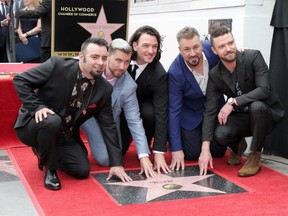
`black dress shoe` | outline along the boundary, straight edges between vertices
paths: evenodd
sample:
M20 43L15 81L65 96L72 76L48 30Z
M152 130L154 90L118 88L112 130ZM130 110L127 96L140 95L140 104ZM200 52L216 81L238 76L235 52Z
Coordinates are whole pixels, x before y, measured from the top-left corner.
M44 177L44 185L46 189L55 190L60 190L61 188L61 184L59 179L57 175L57 172L54 170L46 170Z
M43 170L43 163L42 163L39 151L36 147L32 147L33 154L34 153L37 157L38 163L38 167L42 172Z

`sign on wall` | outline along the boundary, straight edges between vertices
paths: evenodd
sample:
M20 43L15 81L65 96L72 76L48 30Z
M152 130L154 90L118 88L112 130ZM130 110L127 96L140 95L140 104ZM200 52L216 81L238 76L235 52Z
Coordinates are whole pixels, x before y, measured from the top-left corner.
M127 39L129 11L129 0L85 0L81 1L77 0L52 0L52 19L51 56L72 57L78 56L81 45L86 39L91 37L104 38L109 43L116 38L120 38Z

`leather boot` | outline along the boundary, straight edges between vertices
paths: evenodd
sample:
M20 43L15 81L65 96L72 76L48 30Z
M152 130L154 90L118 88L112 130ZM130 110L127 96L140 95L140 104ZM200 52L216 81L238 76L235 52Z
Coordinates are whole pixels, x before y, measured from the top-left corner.
M239 165L241 163L241 159L243 154L247 147L247 144L245 138L242 138L239 144L238 145L238 149L237 154L233 151L231 149L230 155L227 162L228 165L235 166Z
M261 152L259 151L255 151L257 152L250 152L248 159L242 168L240 170L239 169L238 176L243 177L253 176L257 174L261 169Z

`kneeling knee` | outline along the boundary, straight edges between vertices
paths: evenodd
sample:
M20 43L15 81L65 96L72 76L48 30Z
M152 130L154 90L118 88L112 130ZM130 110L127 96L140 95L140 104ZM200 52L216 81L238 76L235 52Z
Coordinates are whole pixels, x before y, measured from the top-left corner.
M53 115L51 114L50 113L46 119L45 117L41 123L42 127L48 128L52 129L56 131L60 128L62 124L62 120L60 116L56 114Z
M103 167L109 166L109 159L108 158L104 158L102 159L96 159L96 160L98 164L99 165Z
M267 106L262 102L260 101L256 101L252 103L249 105L249 108L250 112L254 112L259 113L257 112L265 111Z
M226 145L226 142L227 138L232 137L232 132L228 127L222 126L218 126L215 131L214 136L214 137L218 144L222 145Z
M75 178L80 179L84 179L88 178L88 177L90 173L90 166L84 166L80 167L77 171L76 169L74 172L68 173Z

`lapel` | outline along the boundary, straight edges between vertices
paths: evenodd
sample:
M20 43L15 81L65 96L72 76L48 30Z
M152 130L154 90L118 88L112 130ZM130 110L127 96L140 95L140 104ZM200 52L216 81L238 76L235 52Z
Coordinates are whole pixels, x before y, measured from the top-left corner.
M75 83L77 80L77 76L80 70L79 67L79 62L77 61L76 60L72 66L70 71L67 71L67 73L70 73L69 78L70 79L66 81L68 82L66 93L67 91L67 96L68 100L70 100L72 93Z
M182 56L179 54L177 58L182 69L184 76L188 81L190 85L191 86L192 86L195 91L196 89L196 93L199 95L203 95L203 94L202 90L201 90L199 85L193 74L187 66Z
M221 76L223 80L229 88L234 94L235 95L236 95L236 91L234 83L232 77L231 73L229 72L225 66L222 63L218 66L220 67L219 71L220 69L220 76Z
M145 68L137 79L136 82L137 84L143 82L149 83L149 81L151 78L154 72L155 74L155 71L153 69L154 63L152 62L153 63L149 63Z
M244 87L245 71L244 56L243 57L242 53L237 51L237 59L236 68L235 72L237 72L237 76L239 85L243 94L245 91Z
M237 73L237 76L238 82L243 93L244 93L244 80L245 70L245 66L243 63L244 59L242 54L240 53L242 52L237 51L236 56L236 67L233 73ZM222 63L220 63L220 75L222 76L223 80L234 94L237 95L236 89L233 81L232 76L230 73Z
M74 65L72 66L71 71L68 72L72 74L69 77L69 87L67 89L67 100L66 104L68 104L70 99L71 99L73 88L74 90L74 86L77 80L77 77L80 70L79 67L79 61L75 61ZM75 121L77 120L83 110L81 105L81 107L78 111L75 117ZM86 93L84 97L85 105L87 102L87 94Z
M112 97L112 107L113 107L118 97L118 96L122 90L124 85L123 83L124 83L126 73L125 73L119 78L118 78L113 88Z

